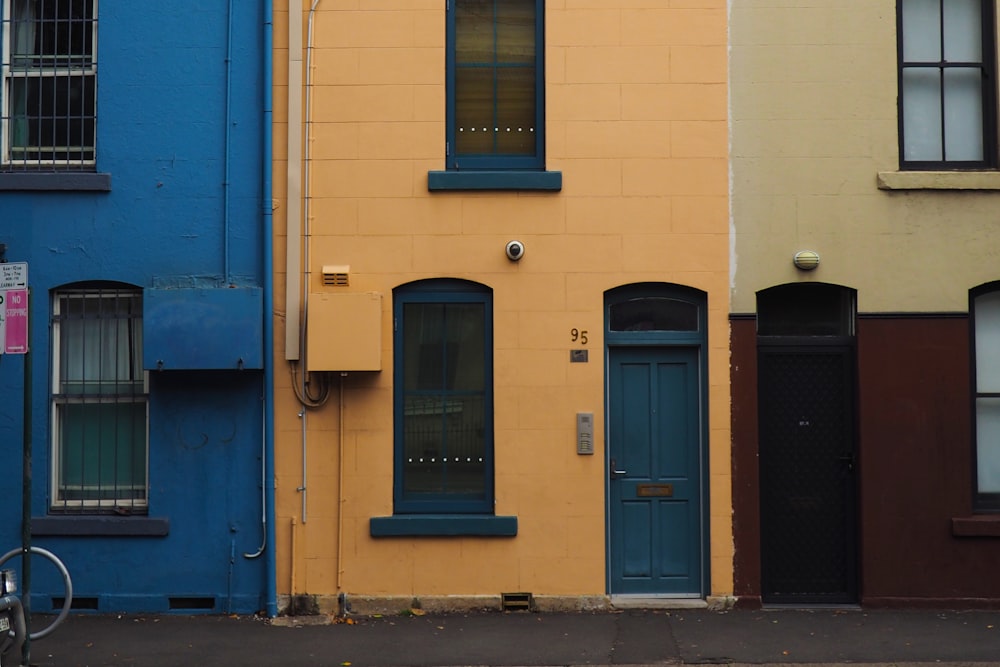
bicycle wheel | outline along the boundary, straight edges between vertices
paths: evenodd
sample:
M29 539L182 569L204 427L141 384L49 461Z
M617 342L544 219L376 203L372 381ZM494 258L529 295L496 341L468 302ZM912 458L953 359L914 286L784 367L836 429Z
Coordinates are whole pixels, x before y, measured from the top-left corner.
M29 631L28 639L33 640L41 639L49 635L66 617L70 611L72 600L72 583L70 575L67 569L60 559L52 552L41 547L31 546L30 553L40 555L52 562L59 571L63 579L65 594L63 605L54 621L42 630L33 633ZM23 554L23 548L15 548L0 557L0 567L14 556Z

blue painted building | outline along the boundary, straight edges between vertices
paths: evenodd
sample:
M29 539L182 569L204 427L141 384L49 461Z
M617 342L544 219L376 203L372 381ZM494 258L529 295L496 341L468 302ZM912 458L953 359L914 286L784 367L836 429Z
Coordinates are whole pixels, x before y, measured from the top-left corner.
M268 375L263 352L268 335L264 319L270 277L268 79L270 9L265 0L146 2L123 0L0 0L0 149L0 240L8 263L26 262L30 293L30 353L0 355L0 452L5 460L0 507L0 551L22 544L22 442L31 440L31 543L55 552L72 572L75 608L103 611L254 612L269 606L269 561L266 518ZM31 587L33 612L59 609L64 590L55 570L33 559Z

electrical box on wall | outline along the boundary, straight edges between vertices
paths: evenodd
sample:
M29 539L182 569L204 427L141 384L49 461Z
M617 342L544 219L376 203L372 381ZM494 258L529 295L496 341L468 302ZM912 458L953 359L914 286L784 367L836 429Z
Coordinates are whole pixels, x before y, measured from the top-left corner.
M306 355L307 371L381 371L381 343L382 294L375 292L359 293L313 293L309 294Z

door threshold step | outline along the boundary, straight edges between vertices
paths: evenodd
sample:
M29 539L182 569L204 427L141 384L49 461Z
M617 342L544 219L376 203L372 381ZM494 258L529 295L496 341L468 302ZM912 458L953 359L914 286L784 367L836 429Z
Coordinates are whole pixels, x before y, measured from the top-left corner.
M610 600L612 607L620 609L702 609L707 608L708 604L706 600L701 598L659 596L622 595L611 595Z

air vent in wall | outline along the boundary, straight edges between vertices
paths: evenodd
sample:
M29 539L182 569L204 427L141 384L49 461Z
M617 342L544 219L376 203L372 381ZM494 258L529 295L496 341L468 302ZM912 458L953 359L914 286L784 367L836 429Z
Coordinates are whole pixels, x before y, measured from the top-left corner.
M322 284L325 286L348 286L349 282L350 266L346 265L324 265L322 269Z

